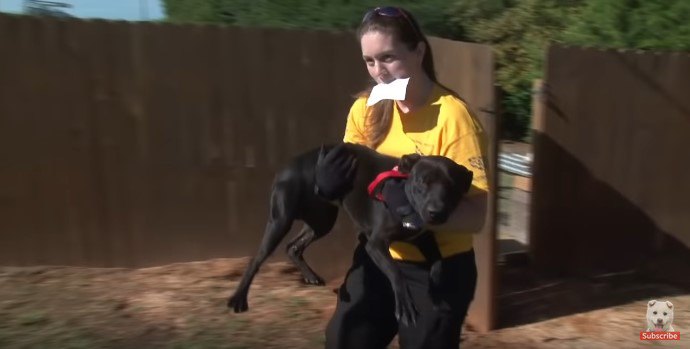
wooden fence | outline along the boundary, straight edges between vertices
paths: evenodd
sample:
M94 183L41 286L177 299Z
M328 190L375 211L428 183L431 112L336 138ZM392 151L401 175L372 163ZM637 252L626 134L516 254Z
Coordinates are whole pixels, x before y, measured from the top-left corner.
M341 139L353 94L366 85L368 78L353 34L169 24L66 20L1 15L0 20L0 200L0 265L58 264L103 267L138 267L223 257L254 255L263 232L268 212L268 196L273 173L292 156L308 148ZM496 130L493 56L490 47L431 38L439 77L443 83L460 93L477 113L493 140ZM480 268L479 288L469 319L480 329L491 329L495 315L495 259L494 196L485 231L475 240ZM347 219L340 219L333 233L318 242L305 254L325 277L341 276L350 261L355 238ZM491 169L495 168L496 142L490 148ZM285 259L280 249L274 258Z
M690 53L649 53L606 51L555 46L549 50L545 83L540 87L535 110L535 127L530 248L540 269L550 273L587 274L620 271L636 268L664 257L663 251L680 251L689 257L690 237L690 164L687 150L690 127Z

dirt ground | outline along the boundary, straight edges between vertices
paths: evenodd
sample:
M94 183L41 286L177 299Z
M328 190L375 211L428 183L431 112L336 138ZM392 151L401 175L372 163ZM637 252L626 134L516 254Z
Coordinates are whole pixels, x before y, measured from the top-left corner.
M334 283L321 287L303 285L295 268L283 262L269 263L261 270L250 292L250 310L245 314L232 314L226 308L226 299L234 289L248 259L221 259L140 269L106 269L63 267L0 267L0 348L323 348L323 330L335 303ZM617 280L558 281L524 290L515 290L501 295L503 328L483 335L465 328L462 348L640 348L655 347L690 348L685 330L690 327L690 292L667 285L648 283L640 285L620 276ZM683 337L680 342L641 342L638 334L644 327L646 303L652 293L658 298L671 300L676 308L674 325ZM502 274L503 280L524 279L525 271L506 269ZM575 312L589 306L591 310Z

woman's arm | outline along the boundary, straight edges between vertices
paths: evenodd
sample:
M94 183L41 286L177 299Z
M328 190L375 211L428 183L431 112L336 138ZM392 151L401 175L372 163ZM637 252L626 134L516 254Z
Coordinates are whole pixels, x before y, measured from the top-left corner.
M463 197L454 211L449 217L445 224L431 226L427 227L432 230L460 232L464 233L475 234L481 232L485 224L488 205L488 191L480 190L472 195Z
M440 154L449 158L473 172L472 185L449 218L447 222L442 225L430 227L434 230L475 234L481 232L486 220L488 208L489 187L485 159L487 159L487 144L486 134L478 127L471 131L458 136L457 132L460 128L450 128L453 132L446 133L446 139L453 139L443 147Z

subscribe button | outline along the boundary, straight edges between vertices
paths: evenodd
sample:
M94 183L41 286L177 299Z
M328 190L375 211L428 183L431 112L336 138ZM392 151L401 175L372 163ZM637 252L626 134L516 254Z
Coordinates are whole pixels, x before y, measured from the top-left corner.
M640 340L680 340L680 332L640 332Z

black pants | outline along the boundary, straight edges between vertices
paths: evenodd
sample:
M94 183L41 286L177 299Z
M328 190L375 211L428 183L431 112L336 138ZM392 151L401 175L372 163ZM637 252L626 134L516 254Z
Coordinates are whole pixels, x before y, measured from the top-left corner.
M394 315L394 295L389 281L373 262L365 251L365 240L362 238L354 253L353 263L338 293L338 299L335 312L326 329L326 349L385 349L397 333L401 349L454 349L459 348L462 325L475 292L477 275L474 250L445 258L443 264L442 284L437 296L440 302L435 310L429 294L429 265L425 263L396 262L409 285L411 293L419 314L416 326L399 325Z

